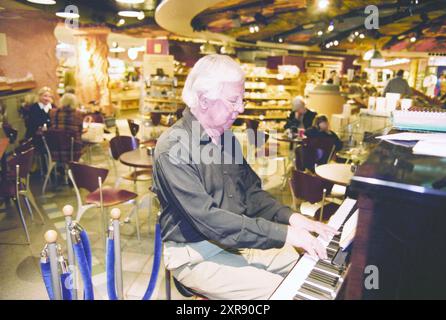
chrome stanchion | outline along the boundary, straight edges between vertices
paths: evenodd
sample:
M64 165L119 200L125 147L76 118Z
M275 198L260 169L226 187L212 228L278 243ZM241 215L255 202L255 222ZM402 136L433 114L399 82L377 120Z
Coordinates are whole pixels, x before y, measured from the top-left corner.
M122 264L121 252L120 233L120 220L121 212L119 208L115 208L111 210L110 215L112 219L110 230L113 234L112 234L114 241L115 268L115 279L117 295L119 300L123 300L123 287Z
M66 233L67 251L69 270L72 276L72 282L73 282L71 291L72 295L72 300L77 300L78 296L77 295L77 275L74 251L73 252L73 247L70 229L70 226L72 222L72 217L74 209L71 205L67 205L63 207L63 213L65 217L65 223L66 221L65 227Z
M56 300L62 300L62 293L61 286L60 277L58 269L58 262L57 243L56 245L57 239L57 232L53 230L48 230L44 236L47 243L49 262L50 260L51 282L55 301Z

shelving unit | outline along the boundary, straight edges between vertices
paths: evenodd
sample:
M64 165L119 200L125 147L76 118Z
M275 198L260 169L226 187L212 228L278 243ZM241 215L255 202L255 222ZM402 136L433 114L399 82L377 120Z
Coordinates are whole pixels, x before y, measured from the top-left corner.
M291 101L292 97L298 94L299 88L296 84L297 76L280 74L275 71L248 65L243 65L246 73L245 80L245 95L244 99L246 103L244 114L237 117L242 120L256 120L260 122L259 126L262 127L275 129L279 131L283 130L285 122L289 115L291 108Z

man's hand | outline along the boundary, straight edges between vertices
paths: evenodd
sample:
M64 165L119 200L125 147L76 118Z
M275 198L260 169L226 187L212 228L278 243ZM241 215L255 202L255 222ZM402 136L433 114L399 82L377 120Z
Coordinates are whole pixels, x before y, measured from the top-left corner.
M296 228L288 225L288 230L286 239L286 243L291 245L295 247L298 247L303 249L309 254L316 259L327 259L327 253L325 248L318 239L313 236L306 230L301 228Z
M333 228L327 225L307 218L300 214L294 213L290 218L289 223L291 227L300 228L306 230L310 232L314 232L320 235L323 239L327 241L335 235L339 234L339 232Z

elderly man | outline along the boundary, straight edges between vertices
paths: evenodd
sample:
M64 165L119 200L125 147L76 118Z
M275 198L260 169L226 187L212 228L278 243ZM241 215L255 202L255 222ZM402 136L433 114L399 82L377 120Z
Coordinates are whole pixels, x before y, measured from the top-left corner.
M243 112L244 74L239 65L227 55L208 55L199 60L189 74L182 95L187 107L183 117L160 137L155 150L154 169L154 190L158 195L162 208L160 220L164 245L164 261L166 266L183 285L211 299L267 299L299 258L294 247L302 248L315 257L326 258L326 250L310 232L315 232L324 237L332 236L336 231L325 225L305 218L279 203L270 195L261 189L261 181L241 155L241 148L230 129L238 114Z
M292 111L285 125L285 129L288 129L295 133L300 129L307 129L311 127L313 123L315 116L316 118L317 113L307 109L305 105L305 100L301 97L295 97L292 102Z

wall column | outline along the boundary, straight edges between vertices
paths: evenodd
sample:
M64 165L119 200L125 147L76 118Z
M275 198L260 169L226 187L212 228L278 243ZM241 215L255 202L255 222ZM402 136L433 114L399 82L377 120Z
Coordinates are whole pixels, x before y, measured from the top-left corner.
M108 70L109 66L108 57L109 50L107 42L107 38L110 31L108 28L82 28L75 31L76 41L77 64L76 69L76 94L84 105L88 104L91 101L96 101L104 114L110 115L113 111L111 103L111 96L109 86L109 77Z

